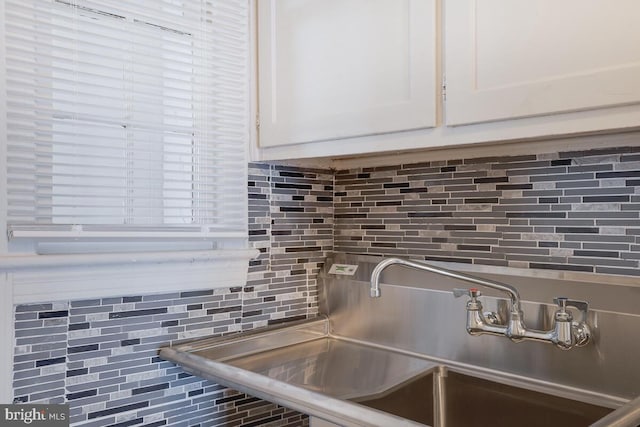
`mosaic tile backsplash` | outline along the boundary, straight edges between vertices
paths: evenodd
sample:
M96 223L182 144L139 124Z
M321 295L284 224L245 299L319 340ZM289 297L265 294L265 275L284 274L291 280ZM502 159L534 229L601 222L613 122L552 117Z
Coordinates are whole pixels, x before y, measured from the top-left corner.
M262 254L249 265L249 281L232 288L145 296L130 295L87 301L58 301L45 304L16 306L14 389L17 401L70 403L73 426L307 426L306 416L192 376L157 357L157 349L175 340L232 332L316 315L318 310L317 275L328 252L332 251L529 268L568 270L640 276L640 147L505 157L459 159L337 171L307 169L252 163L248 184L250 241Z
M340 252L401 256L424 259L528 268L566 270L638 276L640 255L640 147L504 157L460 159L338 171L335 180L335 250Z
M291 427L309 425L306 416L187 374L182 369L157 357L158 348L180 339L222 334L317 315L316 276L328 251L332 250L333 214L333 174L329 172L255 164L250 166L249 203L250 243L261 251L260 257L250 263L248 281L233 288L139 296L133 295L82 301L59 301L43 304L16 306L15 318L14 395L17 401L35 403L66 403L70 404L72 426L108 426L286 426Z

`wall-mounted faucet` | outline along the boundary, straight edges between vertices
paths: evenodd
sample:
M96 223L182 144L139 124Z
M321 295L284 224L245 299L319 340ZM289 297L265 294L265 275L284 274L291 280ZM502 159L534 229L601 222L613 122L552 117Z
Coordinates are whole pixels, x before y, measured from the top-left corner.
M481 303L478 299L481 295L477 288L465 289L454 289L453 293L456 298L466 294L471 298L467 303L467 330L469 334L474 335L489 334L505 336L516 342L527 340L534 340L552 343L562 349L569 349L575 346L584 346L590 341L590 331L586 321L588 309L588 303L583 301L577 301L562 297L553 300L559 307L554 316L554 328L548 331L540 331L528 328L524 325L519 292L513 286L495 281L453 271L427 264L396 258L388 258L377 264L372 273L370 293L371 297L377 298L381 296L380 285L380 277L383 270L392 265L399 265L437 274L504 292L509 295L510 303L508 318L505 322L501 322L500 318L495 312L483 312ZM576 308L581 312L581 318L579 322L574 321L571 312L567 310L568 306Z

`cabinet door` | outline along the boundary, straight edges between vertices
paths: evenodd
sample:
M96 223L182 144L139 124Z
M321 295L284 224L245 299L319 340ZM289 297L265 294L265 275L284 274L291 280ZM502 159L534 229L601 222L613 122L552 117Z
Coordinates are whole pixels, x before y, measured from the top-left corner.
M455 125L593 109L640 103L640 1L634 0L534 0L456 0L445 3L445 56L446 94L445 121L447 125Z
M436 112L435 21L435 0L259 0L258 5L258 18L260 145L264 147L343 138L430 127L435 125Z

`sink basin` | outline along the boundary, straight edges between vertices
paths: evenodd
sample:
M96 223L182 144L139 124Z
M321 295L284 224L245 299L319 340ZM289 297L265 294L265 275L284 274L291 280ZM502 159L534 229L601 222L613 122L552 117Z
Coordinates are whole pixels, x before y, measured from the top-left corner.
M431 426L435 425L437 402L435 399L434 386L434 373L430 373L418 377L407 382L384 393L376 395L362 397L353 401L362 405L427 425Z
M588 426L610 413L612 409L533 391L463 374L441 367L438 371L421 376L382 394L354 399L359 404L386 412L424 424L452 427L481 426L504 427L537 427L544 426L583 427Z

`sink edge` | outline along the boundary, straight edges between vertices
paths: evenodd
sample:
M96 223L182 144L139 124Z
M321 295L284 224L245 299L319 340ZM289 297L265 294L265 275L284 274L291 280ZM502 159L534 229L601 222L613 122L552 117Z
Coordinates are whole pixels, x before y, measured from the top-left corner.
M379 427L422 427L426 425L418 423L380 411L331 397L274 379L240 368L222 362L218 362L168 347L163 347L160 352L160 357L178 364L191 374L218 382L224 385L259 398L276 403L295 410L347 427L360 427L364 426Z

